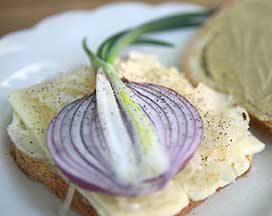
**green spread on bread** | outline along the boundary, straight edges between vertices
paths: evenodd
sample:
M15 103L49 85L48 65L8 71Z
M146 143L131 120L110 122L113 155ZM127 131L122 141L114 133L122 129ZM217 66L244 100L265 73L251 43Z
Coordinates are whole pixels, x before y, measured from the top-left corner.
M204 82L225 93L232 95L237 100L239 104L247 109L247 111L263 122L271 122L272 118L272 60L272 12L272 0L250 0L235 4L210 21L202 30L195 40L193 47L190 48L192 52L189 61L190 73L197 73L199 81Z

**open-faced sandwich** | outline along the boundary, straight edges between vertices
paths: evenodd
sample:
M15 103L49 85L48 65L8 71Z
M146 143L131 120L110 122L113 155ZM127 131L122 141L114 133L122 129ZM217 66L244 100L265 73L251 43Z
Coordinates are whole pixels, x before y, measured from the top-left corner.
M9 101L14 111L12 121L8 128L8 133L13 143L13 155L17 164L27 175L42 183L64 200L64 205L58 215L65 215L70 206L85 216L162 216L183 215L221 188L227 186L249 171L252 164L252 156L264 149L264 145L249 132L249 117L246 110L236 105L236 101L201 84L194 88L177 69L163 67L154 57L138 53L131 53L128 58L117 58L119 52L131 43L144 43L168 46L172 44L161 41L148 39L143 34L157 31L168 30L200 24L211 12L201 12L193 14L175 15L150 22L112 36L100 46L96 55L88 48L85 39L83 46L91 61L91 66L82 66L69 73L60 75L28 88L15 91L9 95Z
M205 25L199 31L189 44L185 52L183 62L184 70L190 81L194 84L202 82L220 91L233 96L237 102L247 110L253 118L253 123L260 123L268 128L272 133L272 68L272 45L271 38L272 32L271 28L272 18L272 0L243 0L233 2L225 7Z

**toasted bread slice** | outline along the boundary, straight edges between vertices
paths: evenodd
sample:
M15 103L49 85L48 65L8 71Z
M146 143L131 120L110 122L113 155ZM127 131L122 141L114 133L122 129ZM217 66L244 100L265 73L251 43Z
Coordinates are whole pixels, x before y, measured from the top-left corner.
M60 199L64 200L68 190L68 184L52 169L43 161L41 160L34 159L25 154L21 151L13 144L12 149L12 155L15 161L21 170L30 177L34 180L42 183L47 186L49 190L56 194ZM76 191L72 200L71 207L82 216L97 216L96 210L92 206L80 193ZM199 201L191 201L189 205L186 207L178 214L175 216L183 216L202 203L204 200ZM245 173L238 177L239 178L246 175L250 170L251 166ZM251 165L252 165L252 158L248 157ZM217 191L218 191L222 188L218 188Z
M227 17L233 8L239 4L246 4L249 2L257 3L261 3L261 1L255 0L232 1L228 1L224 4L222 6L214 16L210 18L206 24L202 27L200 29L196 34L189 42L185 50L182 60L182 67L187 77L191 83L195 86L200 82L202 82L201 73L199 68L205 70L205 65L200 63L204 56L208 46L212 41L214 37L218 34L216 26L218 25L217 20L222 17ZM252 110L247 110L251 117L251 123L260 128L264 128L270 132L272 132L272 120L263 120L259 117L257 113L250 111ZM216 87L213 81L209 79L209 81L205 80L206 84L220 90L220 88ZM247 108L242 102L240 106ZM272 115L271 111L268 113ZM259 104L254 104L257 106Z
M203 120L205 125L206 137L191 160L181 173L168 185L173 187L166 187L157 194L152 194L145 197L140 197L129 199L117 196L108 196L104 194L92 193L77 188L72 205L81 215L88 215L92 216L97 215L95 208L99 211L108 215L144 215L161 215L166 216L175 214L179 211L182 211L177 215L183 215L198 205L218 189L227 185L234 181L236 177L242 176L249 168L251 164L251 158L246 155L253 155L261 151L265 146L261 143L248 132L248 117L245 110L240 107L233 106L232 101L228 101L225 96L217 93L203 85L199 85L195 90L183 76L175 69L166 69L158 66L158 62L138 53L125 62L121 62L117 65L120 69L120 76L139 82L147 80L166 86L173 87L176 91L192 100L192 102L203 116ZM26 117L24 112L20 114L14 113L12 122L8 127L8 132L14 145L13 155L17 164L24 172L35 180L41 182L61 198L64 199L68 190L68 181L59 171L55 166L48 165L48 160L42 150L46 147L45 137L41 135L42 143L37 143L28 130L30 124L25 124L21 116ZM27 107L23 96L30 92L25 90L13 94L12 101L17 111L19 106L29 114L33 107L30 102ZM42 108L40 98L35 101L38 104L35 108L44 114L48 121L48 116ZM52 89L50 84L50 96L65 91L62 89ZM64 90L70 90L71 83L70 80L63 82L65 86ZM58 77L54 82L55 86L59 86L63 77ZM82 79L75 79L74 86L81 86ZM86 78L90 74L88 70L80 70ZM133 211L135 204L143 206L137 211ZM36 116L27 116L33 122L37 121ZM42 89L46 83L31 88ZM45 131L47 127L46 122L42 125ZM90 86L85 89L89 92ZM77 70L72 74L78 74ZM190 202L191 199L198 202ZM56 110L54 105L52 110Z

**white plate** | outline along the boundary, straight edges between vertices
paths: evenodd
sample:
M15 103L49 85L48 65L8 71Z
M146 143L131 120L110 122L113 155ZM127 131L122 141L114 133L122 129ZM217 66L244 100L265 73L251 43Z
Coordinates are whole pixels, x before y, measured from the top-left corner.
M124 4L111 4L93 11L72 11L47 18L36 26L30 29L10 34L4 37L0 41L0 132L0 215L7 216L19 215L24 216L54 216L62 203L42 185L34 182L27 177L17 168L9 154L8 139L6 131L6 127L10 119L10 110L6 97L10 90L30 85L58 72L69 70L79 64L88 63L87 59L81 47L81 41L84 36L88 36L88 42L94 50L104 38L115 32L152 18L179 11L198 10L198 6L179 4L166 4L155 7L139 3L128 3ZM248 178L244 178L211 197L206 202L189 214L196 216L225 216L234 215L241 216L272 215L272 145L267 145L265 151L255 157L253 168ZM183 47L195 30L187 30L161 34L155 36L177 42L177 49L144 48L145 52L158 54L166 65L179 66ZM268 144L271 139L260 136ZM69 215L75 215L72 211Z

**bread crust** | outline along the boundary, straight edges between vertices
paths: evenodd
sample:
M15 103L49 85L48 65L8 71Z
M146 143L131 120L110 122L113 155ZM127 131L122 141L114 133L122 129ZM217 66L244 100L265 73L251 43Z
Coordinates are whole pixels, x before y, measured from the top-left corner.
M49 190L57 195L61 200L65 199L69 186L54 170L50 166L45 163L45 161L34 159L27 155L21 151L12 143L12 149L11 154L19 168L28 176L35 181L42 183L47 186ZM76 191L72 200L71 207L76 211L82 216L98 216L97 212L91 205L86 198L85 198L77 191ZM199 205L206 200L202 200L200 201L191 201L187 207L186 207L179 213L175 216L183 216ZM245 176L250 171L251 165L248 170L238 178ZM251 163L252 164L251 158L248 158ZM218 188L217 192L218 191L223 188Z
M202 36L206 34L213 34L213 32L209 31L209 23L213 21L214 17L219 16L224 16L230 8L234 6L237 2L238 4L240 2L236 0L231 0L229 1L228 1L219 8L217 13L209 18L207 21L207 23L202 26L198 32L192 38L189 42L187 46L185 48L184 54L182 58L182 67L184 71L186 77L192 84L195 88L198 85L199 81L197 77L197 75L192 69L190 66L189 61L190 63L189 59L192 57L194 48L195 48L195 44L200 40L201 40ZM254 114L255 113L249 113L251 118L251 124L261 129L269 132L272 133L272 120L270 121L262 121L257 118Z
M19 168L27 175L32 179L43 184L47 186L50 191L54 193L62 200L64 200L69 189L69 185L48 166L45 161L34 159L30 157L21 151L12 143L12 149L11 154ZM83 197L80 193L76 191L73 198L72 202L71 207L75 210L82 216L97 216L95 209L91 206L87 199Z

